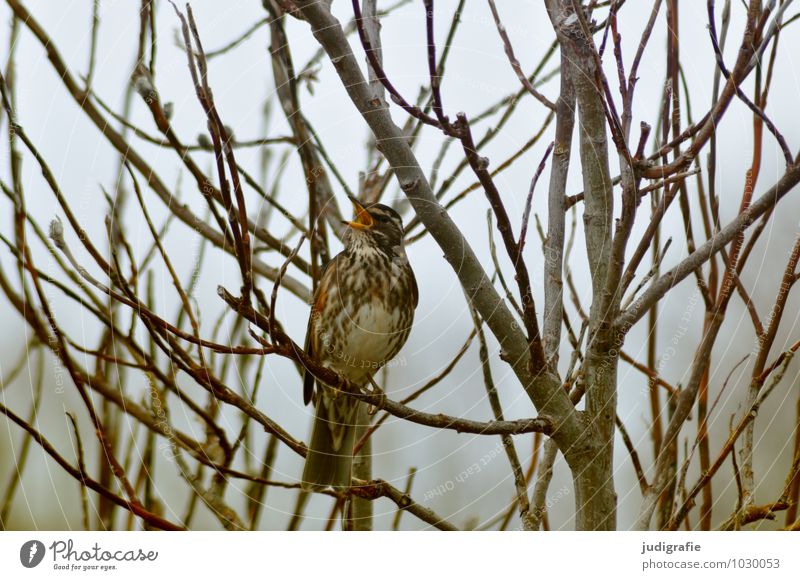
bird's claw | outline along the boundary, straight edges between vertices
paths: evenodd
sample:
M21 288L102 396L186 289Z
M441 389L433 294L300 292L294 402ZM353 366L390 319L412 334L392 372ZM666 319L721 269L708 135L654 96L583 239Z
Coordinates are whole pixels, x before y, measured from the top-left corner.
M377 384L371 376L368 384L362 386L361 391L362 395L373 396L377 395L382 396L385 395L384 391ZM378 406L372 403L368 403L367 411L370 416L374 415L379 410Z
M367 395L383 395L384 393L383 389L376 383L372 377L370 376L368 385L364 385L362 392Z

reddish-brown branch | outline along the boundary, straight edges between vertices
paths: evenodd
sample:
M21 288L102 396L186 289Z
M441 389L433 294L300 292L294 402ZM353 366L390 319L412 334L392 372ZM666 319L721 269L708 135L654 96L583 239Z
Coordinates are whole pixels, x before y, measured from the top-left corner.
M501 21L494 0L489 0L489 4L495 23L498 32L502 40L505 52L514 71L518 79L525 89L530 94L546 107L552 111L556 111L556 105L535 89L522 70L521 66L514 53L513 47L505 27ZM432 8L432 0L425 0L431 2L431 10Z
M471 433L483 435L508 435L534 432L553 433L553 424L548 418L542 417L518 420L481 422L439 414L432 414L412 409L400 403L388 399L384 392L356 392L348 382L332 369L322 366L318 362L311 358L287 335L276 329L277 344L273 344L274 354L296 361L326 384L340 391L347 396L351 396L400 418L419 424L436 428L453 430L459 433ZM254 310L249 304L220 287L218 293L222 299L238 313L265 331L269 331L269 320ZM264 340L257 336L252 336L264 344Z
M387 77L382 65L372 46L363 24L363 19L360 7L359 0L352 0L352 4L355 17L355 21L359 37L367 56L370 65L378 78L390 95L393 101L402 108L410 115L425 124L445 130L445 126L441 125L439 121L426 114L419 108L409 104L392 84Z
M185 529L148 511L135 499L126 500L96 481L83 471L75 467L59 454L51 444L36 430L0 402L0 413L6 415L9 419L31 435L47 454L51 456L68 474L79 482L115 504L128 510L148 524L158 529L176 531Z
M518 242L515 240L509 217L501 196L488 170L488 160L480 156L475 146L468 121L465 114L459 113L454 127L461 140L462 146L469 163L482 185L486 196L496 217L498 229L506 251L514 267L522 305L523 319L528 337L531 361L530 366L532 374L538 374L545 366L545 356L538 324L534 299L527 266L522 256Z

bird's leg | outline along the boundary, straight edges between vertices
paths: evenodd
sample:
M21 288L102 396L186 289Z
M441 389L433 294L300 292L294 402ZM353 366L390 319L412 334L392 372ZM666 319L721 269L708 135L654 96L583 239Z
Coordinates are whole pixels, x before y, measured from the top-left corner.
M370 376L369 381L370 389L365 385L363 390L365 394L372 395L378 395L385 398L385 393L381 387L377 384L372 376ZM371 416L375 414L378 410L379 406L369 403L368 406L368 414Z
M362 393L369 395L379 395L384 394L383 389L375 382L374 377L370 376L368 378L368 384L365 384L362 388Z

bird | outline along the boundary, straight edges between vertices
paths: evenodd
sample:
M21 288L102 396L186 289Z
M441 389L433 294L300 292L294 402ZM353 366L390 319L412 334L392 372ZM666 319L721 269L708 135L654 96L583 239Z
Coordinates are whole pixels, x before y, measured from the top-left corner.
M381 203L363 204L353 196L349 196L354 208L354 220L342 222L346 225L343 237L344 249L326 264L312 299L305 344L306 355L317 364L334 371L355 389L364 390L374 384L372 377L384 365L395 357L408 339L418 301L418 287L405 250L402 218L395 210ZM330 487L339 490L350 486L359 401L324 383L307 368L304 372L304 401L306 405L315 399L315 415L301 482L302 489L314 491Z

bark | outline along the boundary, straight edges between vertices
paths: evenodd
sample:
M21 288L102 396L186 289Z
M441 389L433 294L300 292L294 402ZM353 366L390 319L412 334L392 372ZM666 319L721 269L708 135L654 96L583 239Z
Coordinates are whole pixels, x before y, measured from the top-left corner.
M556 130L548 198L548 231L545 243L545 300L543 332L545 355L551 369L557 369L563 313L563 269L565 234L566 200L566 184L570 161L575 118L575 94L571 75L562 73L560 95L556 107ZM569 64L566 53L561 53L561 70L568 70Z
M593 450L592 455L576 466L571 465L576 493L576 528L580 530L616 529L616 498L613 475L613 443L615 427L617 369L621 337L614 329L609 315L619 309L619 297L615 291L608 293L611 262L613 201L608 156L606 120L592 38L586 34L581 21L571 2L564 0L549 0L546 7L558 37L563 57L570 65L562 68L562 75L569 74L574 85L579 114L579 146L584 189L584 221L587 253L592 280L593 294L589 325L589 342L584 369L586 388L585 433L582 438L585 445ZM613 273L617 286L620 278Z

